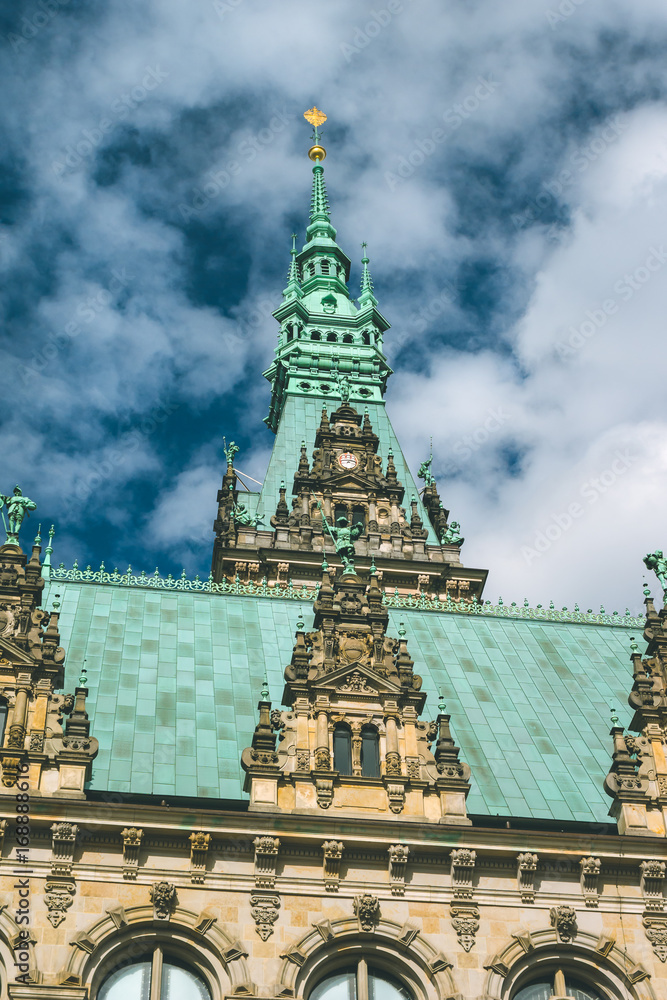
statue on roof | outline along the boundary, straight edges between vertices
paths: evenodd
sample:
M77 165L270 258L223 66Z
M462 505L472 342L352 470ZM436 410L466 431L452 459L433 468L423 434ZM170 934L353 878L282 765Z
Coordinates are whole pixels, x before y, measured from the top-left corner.
M230 445L227 447L225 438L223 441L223 451L225 455L227 462L228 466L233 466L234 456L239 452L240 448L236 445L234 441L230 442Z
M441 537L441 544L446 544L463 545L464 539L460 534L460 525L457 521L452 521L451 525L444 531Z
M16 485L11 496L0 494L0 511L3 506L7 506L7 520L3 517L7 536L6 544L19 545L18 534L24 517L37 508L36 503L23 495L20 487Z
M420 465L418 472L418 478L424 479L426 488L430 486L435 482L435 478L431 472L430 469L433 459L432 453L429 458Z
M232 508L229 515L232 520L241 525L256 527L263 523L261 514L251 515L246 505L241 503L236 503Z
M663 590L667 594L667 560L665 559L661 550L657 550L645 556L643 561L648 569L654 571Z
M354 542L364 531L363 525L357 523L350 527L346 517L342 516L337 519L336 526L329 525L321 503L318 502L318 507L321 513L323 524L333 541L337 552L340 556L343 564L343 573L357 574L354 568L354 561L355 553Z

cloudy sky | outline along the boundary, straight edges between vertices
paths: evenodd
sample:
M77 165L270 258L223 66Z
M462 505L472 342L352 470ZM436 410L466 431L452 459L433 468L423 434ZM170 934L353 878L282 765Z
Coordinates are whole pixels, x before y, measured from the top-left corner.
M664 509L667 480L665 385L667 281L667 10L663 0L631 5L615 0L376 0L108 0L101 4L31 0L4 5L0 18L3 128L0 246L2 328L0 344L1 492L18 483L40 505L23 534L41 521L57 523L56 561L208 573L224 436L241 444L238 466L261 481L273 439L261 421L268 411L269 386L261 377L275 347L276 325L270 315L284 287L292 228L303 238L309 202L308 128L301 113L315 103L328 113L326 177L340 244L356 262L367 239L379 306L393 326L384 343L395 374L389 383L388 408L414 472L432 443L441 495L465 530L464 563L490 568L487 598L622 609L641 606L642 555L667 544Z

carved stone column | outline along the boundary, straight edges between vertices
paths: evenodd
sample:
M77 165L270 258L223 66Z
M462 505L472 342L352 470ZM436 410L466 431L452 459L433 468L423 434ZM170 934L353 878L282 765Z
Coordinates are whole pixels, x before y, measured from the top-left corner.
M517 876L518 886L521 896L522 903L534 903L535 897L534 883L535 873L537 868L538 856L529 852L519 854L517 858Z
M137 876L140 849L144 830L132 827L123 829L121 833L123 840L123 878L129 880L135 880Z

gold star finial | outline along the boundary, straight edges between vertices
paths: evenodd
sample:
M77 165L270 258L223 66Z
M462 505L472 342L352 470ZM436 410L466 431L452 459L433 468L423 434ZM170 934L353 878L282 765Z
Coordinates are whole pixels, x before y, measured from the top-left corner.
M304 117L316 130L327 120L327 116L315 106L304 113Z

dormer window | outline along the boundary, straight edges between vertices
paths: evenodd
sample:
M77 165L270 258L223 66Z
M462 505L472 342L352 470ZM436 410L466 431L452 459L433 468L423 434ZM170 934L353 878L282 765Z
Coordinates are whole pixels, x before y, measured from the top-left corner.
M335 313L337 305L336 298L333 294L329 293L329 294L323 297L321 301L322 307L324 312L330 314Z

